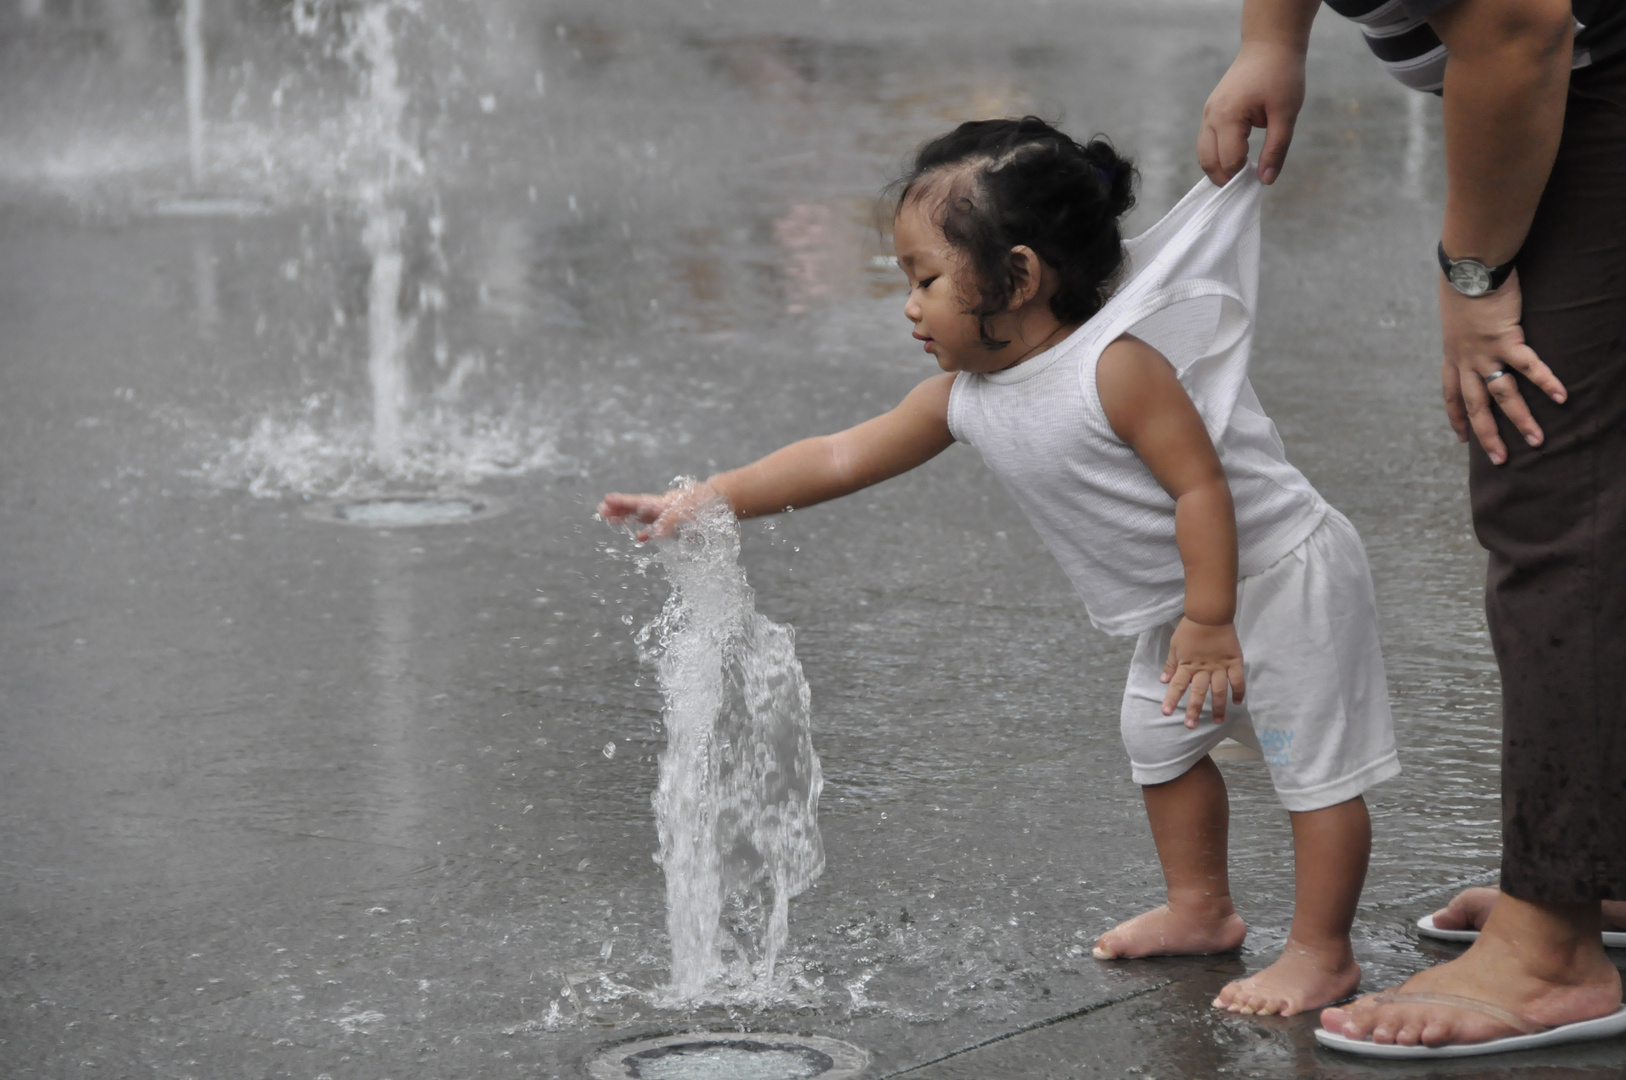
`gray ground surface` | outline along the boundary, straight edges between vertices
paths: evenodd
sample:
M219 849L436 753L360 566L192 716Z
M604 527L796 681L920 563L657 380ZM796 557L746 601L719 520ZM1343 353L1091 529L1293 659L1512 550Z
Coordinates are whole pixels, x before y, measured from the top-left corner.
M275 8L243 4L212 24L214 153L204 190L264 199L264 215L179 219L154 208L188 186L173 31L167 18L118 26L50 4L43 23L0 14L0 1017L0 1073L7 1077L569 1077L601 1045L688 1028L818 1032L866 1047L877 1077L1617 1077L1626 1069L1626 1043L1430 1069L1352 1063L1313 1049L1312 1021L1221 1018L1205 1002L1228 979L1269 962L1285 934L1292 899L1288 826L1259 767L1232 767L1234 889L1253 934L1240 957L1098 965L1087 956L1094 934L1160 899L1156 860L1115 729L1126 643L1099 636L1012 503L967 450L848 502L746 527L744 559L764 613L796 627L824 770L825 876L792 906L788 957L798 994L757 1004L665 1009L664 901L649 802L660 748L659 697L632 639L665 594L590 511L604 489L648 489L870 416L924 376L871 215L874 196L915 143L968 116L1035 110L1111 135L1143 165L1141 228L1199 179L1191 153L1196 116L1237 40L1231 3L684 3L425 6L396 18L411 133L426 160L385 198L401 215L402 297L418 471L391 479L368 463L370 292L377 284L360 190L379 167L335 128L358 79ZM1482 563L1467 523L1463 458L1438 408L1431 255L1442 191L1437 102L1408 100L1328 15L1313 49L1311 92L1287 174L1268 198L1255 382L1298 465L1363 530L1374 566L1405 775L1371 793L1377 839L1356 944L1371 989L1446 956L1408 928L1463 883L1491 880L1497 863L1497 686L1479 608ZM334 492L439 487L500 499L507 512L470 525L378 531L308 517Z

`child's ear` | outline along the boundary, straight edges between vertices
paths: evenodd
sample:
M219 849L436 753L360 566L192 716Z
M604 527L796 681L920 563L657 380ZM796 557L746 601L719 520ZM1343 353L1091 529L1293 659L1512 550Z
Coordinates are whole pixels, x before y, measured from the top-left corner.
M1034 250L1024 244L1011 248L1010 260L1013 288L1008 310L1016 310L1033 301L1039 295L1042 279L1042 262Z

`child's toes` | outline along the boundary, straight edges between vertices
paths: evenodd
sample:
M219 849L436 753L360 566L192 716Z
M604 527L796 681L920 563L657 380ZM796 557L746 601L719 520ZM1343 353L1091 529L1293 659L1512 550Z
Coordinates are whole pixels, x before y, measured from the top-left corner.
M1214 1006L1235 1014L1247 1014L1252 1011L1253 995L1249 988L1238 982L1233 982L1224 987L1214 1001Z

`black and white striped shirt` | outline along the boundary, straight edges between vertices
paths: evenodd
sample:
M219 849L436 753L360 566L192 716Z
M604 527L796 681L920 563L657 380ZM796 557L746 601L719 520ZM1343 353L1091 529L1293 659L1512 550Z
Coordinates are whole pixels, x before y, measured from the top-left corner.
M1325 0L1326 5L1359 25L1371 51L1399 81L1414 89L1437 93L1442 89L1447 50L1426 20L1426 16L1445 7L1454 0ZM1619 0L1571 0L1576 23L1573 68L1582 68L1626 50L1626 4Z

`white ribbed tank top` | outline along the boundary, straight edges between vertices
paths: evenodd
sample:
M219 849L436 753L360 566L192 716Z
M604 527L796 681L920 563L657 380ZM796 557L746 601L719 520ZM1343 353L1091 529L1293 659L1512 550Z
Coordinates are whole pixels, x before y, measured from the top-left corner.
M1022 508L1083 597L1092 624L1110 634L1133 635L1170 621L1184 609L1184 571L1175 540L1174 502L1131 449L1113 432L1097 396L1096 365L1104 347L1129 332L1167 356L1206 424L1231 488L1237 521L1241 577L1259 573L1296 548L1319 524L1328 506L1303 475L1287 462L1280 438L1249 384L1248 367L1258 278L1260 185L1251 166L1221 189L1203 180L1147 232L1126 242L1128 262L1123 283L1103 309L1058 345L1007 370L988 374L958 373L951 391L947 418L954 438L975 447Z

